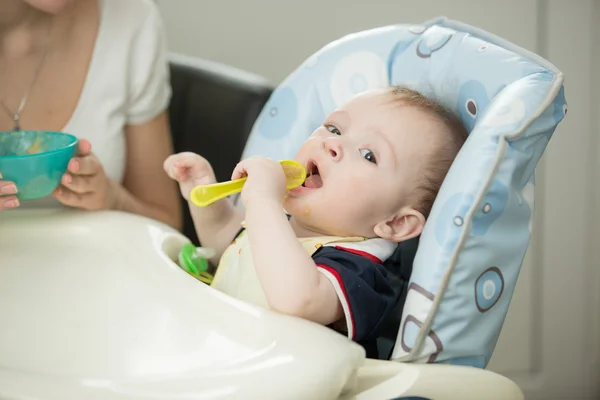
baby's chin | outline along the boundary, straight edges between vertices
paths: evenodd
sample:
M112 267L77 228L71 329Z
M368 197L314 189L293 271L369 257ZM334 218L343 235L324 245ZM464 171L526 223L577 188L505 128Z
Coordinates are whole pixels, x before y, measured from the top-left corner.
M310 203L287 195L283 202L283 207L286 213L298 220L307 219L305 218L310 217L312 209Z

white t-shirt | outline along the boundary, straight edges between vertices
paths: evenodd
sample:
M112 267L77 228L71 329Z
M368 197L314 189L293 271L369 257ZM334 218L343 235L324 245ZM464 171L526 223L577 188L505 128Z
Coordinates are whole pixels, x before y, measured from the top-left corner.
M92 150L102 163L108 177L121 183L124 176L126 148L124 129L125 125L138 125L149 121L166 109L171 98L166 40L161 17L155 3L150 0L99 0L100 8L100 18L98 32L87 76L77 106L63 131L88 140L92 143ZM60 204L51 197L35 201L23 201L23 206L37 207Z

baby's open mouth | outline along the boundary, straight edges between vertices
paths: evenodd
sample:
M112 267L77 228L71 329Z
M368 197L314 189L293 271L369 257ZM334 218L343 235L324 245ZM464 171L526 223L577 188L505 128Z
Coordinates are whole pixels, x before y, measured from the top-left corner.
M313 161L309 161L306 167L307 177L305 181L302 186L308 188L316 189L323 186L323 182L321 176L320 176L318 167Z

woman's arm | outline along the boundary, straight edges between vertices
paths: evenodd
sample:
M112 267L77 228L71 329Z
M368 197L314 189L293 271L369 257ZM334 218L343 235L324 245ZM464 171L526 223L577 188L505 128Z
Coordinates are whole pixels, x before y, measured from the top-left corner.
M167 176L163 169L163 163L166 158L173 153L173 148L166 110L145 124L126 126L126 167L124 180L122 185L116 185L115 208L124 211L142 215L164 222L177 229L182 229L182 213L177 184Z

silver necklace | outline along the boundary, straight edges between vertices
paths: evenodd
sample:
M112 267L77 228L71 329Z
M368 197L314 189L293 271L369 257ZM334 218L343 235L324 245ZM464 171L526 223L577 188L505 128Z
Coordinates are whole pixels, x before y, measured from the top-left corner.
M46 39L42 55L35 71L34 76L31 82L25 92L20 102L16 112L11 110L5 103L4 99L1 100L0 103L5 111L9 117L13 120L14 124L13 131L20 131L21 129L20 122L21 114L26 104L31 90L35 84L37 80L47 55L50 39L50 34L53 23L53 19L48 29L48 33Z

